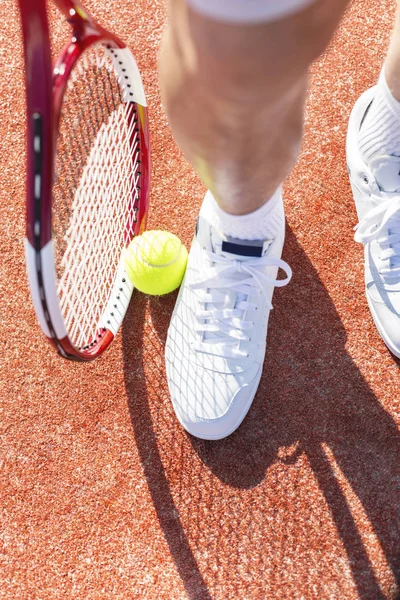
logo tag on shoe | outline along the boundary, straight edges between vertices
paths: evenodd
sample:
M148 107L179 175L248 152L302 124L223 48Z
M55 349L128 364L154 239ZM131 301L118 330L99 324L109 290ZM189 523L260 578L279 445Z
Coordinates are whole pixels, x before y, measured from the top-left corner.
M243 240L230 238L229 242L226 240L222 242L222 252L226 252L228 253L246 257L257 257L261 258L263 256L264 244L264 240Z

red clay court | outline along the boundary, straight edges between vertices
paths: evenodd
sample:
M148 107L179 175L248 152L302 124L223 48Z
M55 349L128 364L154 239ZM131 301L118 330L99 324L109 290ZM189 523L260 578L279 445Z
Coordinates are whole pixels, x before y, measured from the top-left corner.
M357 221L346 170L344 147L348 116L359 94L376 81L386 51L395 9L394 0L354 0L329 50L313 68L302 156L285 187L287 239L283 258L294 268L292 284L275 292L264 375L251 412L237 432L221 442L205 442L189 437L177 422L169 399L163 356L166 333L176 294L156 299L135 293L121 332L111 349L94 364L71 364L54 355L38 327L28 289L23 256L25 167L23 68L17 2L2 1L1 40L1 234L2 344L0 399L1 456L0 597L9 600L141 600L395 599L400 589L400 364L388 351L374 327L364 294L362 246L353 241L353 227ZM136 54L147 92L151 122L153 170L150 228L163 228L178 234L189 247L204 189L174 143L160 103L156 60L166 13L163 0L92 0L87 5L99 21L122 37ZM57 35L61 21L54 10L55 47L65 42Z

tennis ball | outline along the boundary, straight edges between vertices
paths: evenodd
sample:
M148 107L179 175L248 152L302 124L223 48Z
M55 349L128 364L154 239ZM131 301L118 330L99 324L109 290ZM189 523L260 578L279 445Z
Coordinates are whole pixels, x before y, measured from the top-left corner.
M151 230L135 237L129 245L126 251L125 262L126 273L133 285L141 292L152 295L163 295L171 292L180 286L185 272L188 255L187 250L178 237L166 231Z

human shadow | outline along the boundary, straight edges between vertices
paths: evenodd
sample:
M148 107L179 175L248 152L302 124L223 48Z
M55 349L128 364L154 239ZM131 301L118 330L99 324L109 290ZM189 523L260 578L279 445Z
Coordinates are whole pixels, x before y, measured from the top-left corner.
M215 444L209 444L193 439L193 446L212 471L232 487L249 488L258 484L269 464L278 458L278 449L284 447L292 449L282 460L294 462L301 453L305 453L333 516L338 531L349 559L349 563L361 598L384 598L343 492L334 473L325 448L328 447L344 476L361 503L379 541L386 558L396 578L400 582L400 435L396 424L380 403L346 350L346 333L335 308L312 264L289 229L287 233L285 256L295 273L289 294L276 294L274 312L270 327L265 368L259 389L251 411L239 430L229 438Z
M285 258L292 266L295 274L289 290L277 290L274 299L275 308L269 329L267 354L260 386L251 410L241 427L229 438L216 442L208 442L189 437L193 448L208 469L227 485L240 490L253 488L263 480L269 467L276 461L295 462L301 454L305 453L329 507L347 555L360 598L384 598L348 503L332 467L326 448L331 452L342 473L361 503L379 541L388 563L399 581L400 557L400 436L395 422L382 406L346 350L346 333L335 308L312 264L289 229L285 249ZM123 340L125 377L133 427L141 459L158 517L177 567L190 598L206 599L210 596L178 517L158 446L155 427L148 404L140 349L143 319L146 299L138 298L124 325ZM152 324L162 347L165 342L169 319L175 300L173 296L151 300L149 306ZM159 397L169 406L159 410L170 411L165 384ZM282 448L290 449L282 457Z

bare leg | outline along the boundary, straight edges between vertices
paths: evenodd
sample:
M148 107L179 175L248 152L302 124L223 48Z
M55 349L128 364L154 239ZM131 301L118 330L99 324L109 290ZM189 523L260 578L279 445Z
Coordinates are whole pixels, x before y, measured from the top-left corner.
M400 101L400 4L398 4L396 19L394 28L388 52L385 62L385 67L386 79L390 90L396 99Z
M169 13L169 25L164 38L160 62L160 82L163 99L173 132L179 145L223 210L232 214L244 214L254 211L270 198L289 172L297 158L301 142L308 67L325 48L349 0L319 0L299 13L277 21L253 25L236 25L215 21L201 15L187 6L184 0L170 0Z

